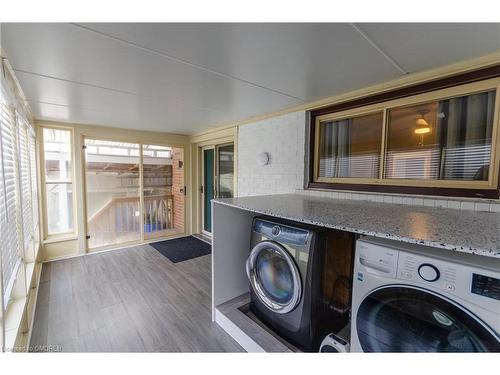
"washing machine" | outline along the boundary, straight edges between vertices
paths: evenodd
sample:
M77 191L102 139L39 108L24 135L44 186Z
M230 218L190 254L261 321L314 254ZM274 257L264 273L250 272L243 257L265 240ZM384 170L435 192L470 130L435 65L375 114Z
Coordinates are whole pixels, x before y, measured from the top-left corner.
M500 352L500 259L456 252L447 250L366 237L358 240L356 245L352 303L351 338L351 352Z
M257 217L253 220L252 229L251 249L246 262L246 271L250 284L251 310L261 321L282 338L303 351L318 351L321 341L327 333L340 329L348 323L348 317L330 306L338 306L343 283L332 279L342 277L338 274L334 276L325 273L323 264L337 253L346 251L347 246L341 245L340 235L324 229L270 218ZM333 293L331 285L339 286ZM329 290L329 296L325 296L324 290ZM328 246L329 239L332 246Z

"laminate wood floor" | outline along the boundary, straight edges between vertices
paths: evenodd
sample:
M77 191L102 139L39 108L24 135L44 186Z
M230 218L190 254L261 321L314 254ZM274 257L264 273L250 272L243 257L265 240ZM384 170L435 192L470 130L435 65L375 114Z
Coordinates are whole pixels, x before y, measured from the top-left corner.
M147 244L133 247L43 264L38 298L30 347L32 351L94 352L242 352L242 348L211 319L211 276L210 255L174 264Z

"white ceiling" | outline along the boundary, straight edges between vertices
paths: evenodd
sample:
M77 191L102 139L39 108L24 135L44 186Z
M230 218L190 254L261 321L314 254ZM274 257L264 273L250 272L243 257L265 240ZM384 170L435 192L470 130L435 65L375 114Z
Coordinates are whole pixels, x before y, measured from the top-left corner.
M495 52L500 50L500 24L189 24L4 24L2 28L2 44L37 119L94 124L127 128L192 134L214 126L223 125L396 78L403 75Z

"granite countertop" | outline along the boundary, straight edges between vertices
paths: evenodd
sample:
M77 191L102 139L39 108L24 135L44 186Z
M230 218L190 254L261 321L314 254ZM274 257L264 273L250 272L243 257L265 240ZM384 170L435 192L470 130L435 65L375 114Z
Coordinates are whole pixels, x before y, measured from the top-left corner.
M500 258L500 213L479 212L440 208L424 207L353 200L313 197L296 194L287 194L219 199L214 199L215 202L257 213L351 232L452 250L467 253Z

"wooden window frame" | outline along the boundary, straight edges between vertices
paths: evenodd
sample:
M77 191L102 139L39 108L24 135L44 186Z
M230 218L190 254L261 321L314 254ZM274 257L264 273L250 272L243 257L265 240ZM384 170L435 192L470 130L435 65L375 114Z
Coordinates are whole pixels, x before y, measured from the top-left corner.
M75 162L74 137L73 128L64 126L52 125L40 125L40 135L41 139L39 152L40 158L41 173L40 174L42 193L40 199L42 203L43 225L43 240L55 240L71 238L78 235L76 211L77 207L75 187ZM45 147L44 129L68 131L70 136L70 145L71 165L72 170L69 179L64 181L46 181ZM49 233L48 226L47 187L47 185L55 185L58 184L64 184L71 185L72 191L72 197L73 229L70 231L53 233Z
M500 169L500 64L488 68L428 82L362 98L311 111L310 122L309 175L308 188L363 191L369 192L414 194L499 199ZM383 179L384 169L389 110L395 109L489 91L496 90L490 162L491 167L487 181L437 180L405 179ZM374 179L350 178L331 178L319 177L319 127L321 123L371 114L383 111L383 123L379 172L378 178Z

